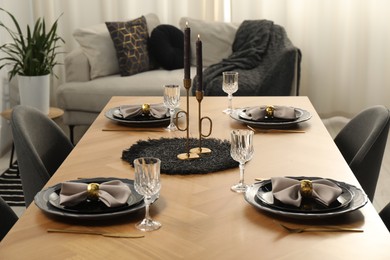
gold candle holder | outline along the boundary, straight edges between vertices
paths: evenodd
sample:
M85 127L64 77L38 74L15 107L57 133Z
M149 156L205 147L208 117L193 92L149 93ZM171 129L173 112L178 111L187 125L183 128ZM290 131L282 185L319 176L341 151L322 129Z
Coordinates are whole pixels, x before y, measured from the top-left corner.
M189 109L189 91L191 87L191 79L183 79L183 84L186 90L186 92L187 110L185 111L182 110L177 113L176 116L175 120L177 128L181 131L186 131L186 153L182 153L177 155L177 157L181 160L186 160L199 158L199 154L191 152L189 146L189 114L190 116ZM186 120L186 122L185 126L183 129L180 125L179 127L178 121L179 117L182 113Z
M201 105L203 98L203 91L196 90L196 98L198 102L198 119L199 139L199 146L190 150L190 152L198 154L206 154L211 153L211 149L204 147L202 147L202 137L207 137L211 135L212 131L212 120L208 117L202 117L201 114ZM203 122L204 120L208 120L210 125L208 134L203 134L202 128Z

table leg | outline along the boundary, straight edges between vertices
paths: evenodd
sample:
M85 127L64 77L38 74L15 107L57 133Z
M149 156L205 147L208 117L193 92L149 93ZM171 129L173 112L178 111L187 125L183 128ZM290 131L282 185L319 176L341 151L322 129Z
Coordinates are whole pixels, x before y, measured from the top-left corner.
M74 144L74 125L69 125L70 139L71 143Z
M15 148L13 141L12 144L11 153L10 157L9 168L11 168L13 163L14 152Z

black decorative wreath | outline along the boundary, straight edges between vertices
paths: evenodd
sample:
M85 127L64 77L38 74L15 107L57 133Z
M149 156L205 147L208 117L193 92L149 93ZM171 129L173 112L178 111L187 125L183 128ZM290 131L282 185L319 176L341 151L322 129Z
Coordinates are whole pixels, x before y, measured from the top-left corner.
M238 163L231 158L230 153L230 142L226 140L221 140L212 138L206 139L202 139L202 147L210 148L212 152L208 154L201 154L199 158L195 159L183 160L178 159L176 155L187 152L187 138L163 138L158 139L140 140L128 149L122 152L122 159L128 162L133 166L134 159L141 157L155 157L161 159L161 173L175 175L204 174L223 170L238 167ZM199 140L191 137L188 141L190 148L195 148L199 146Z

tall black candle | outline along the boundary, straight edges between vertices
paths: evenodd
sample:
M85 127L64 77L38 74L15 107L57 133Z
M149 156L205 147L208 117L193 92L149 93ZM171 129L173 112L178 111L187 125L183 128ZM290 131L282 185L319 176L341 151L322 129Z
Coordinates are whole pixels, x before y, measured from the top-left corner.
M202 91L203 87L202 88L203 83L202 68L203 70L202 59L202 42L200 39L200 35L198 35L198 38L196 42L196 50L197 68L197 91Z
M186 26L184 32L184 79L190 79L190 39L190 29L188 25L188 22L186 22Z

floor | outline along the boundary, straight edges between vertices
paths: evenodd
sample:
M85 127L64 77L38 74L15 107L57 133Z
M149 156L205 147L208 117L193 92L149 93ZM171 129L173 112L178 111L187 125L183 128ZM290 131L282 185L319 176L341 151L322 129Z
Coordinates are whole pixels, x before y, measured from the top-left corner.
M379 211L390 201L390 190L387 186L390 182L390 138L388 138L386 149L382 164L381 172L379 178L373 203L375 208ZM323 119L324 124L333 138L348 121L348 119L341 117L334 117L327 119ZM0 173L7 169L9 164L10 152L0 158ZM25 209L21 207L12 207L19 216L23 213ZM77 141L80 136L76 133L75 138ZM68 130L64 128L65 132Z

